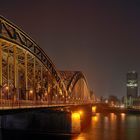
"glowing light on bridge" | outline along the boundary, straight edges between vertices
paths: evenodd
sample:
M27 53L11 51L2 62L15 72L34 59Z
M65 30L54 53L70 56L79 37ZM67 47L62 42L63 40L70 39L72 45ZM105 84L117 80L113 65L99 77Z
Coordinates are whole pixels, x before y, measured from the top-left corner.
M79 112L80 115L83 115L83 111L81 109Z
M78 120L80 119L80 113L79 112L75 112L73 113L72 114L72 118Z
M81 122L80 117L81 119L80 114L79 112L73 112L71 118L72 132L73 133L80 133L81 131Z
M96 106L92 106L92 113L96 113Z
M7 86L4 88L7 90L9 90L9 87Z
M97 116L93 116L95 117L92 117L93 122L97 122L98 121L98 117Z
M30 90L29 93L32 94L33 94L33 90Z

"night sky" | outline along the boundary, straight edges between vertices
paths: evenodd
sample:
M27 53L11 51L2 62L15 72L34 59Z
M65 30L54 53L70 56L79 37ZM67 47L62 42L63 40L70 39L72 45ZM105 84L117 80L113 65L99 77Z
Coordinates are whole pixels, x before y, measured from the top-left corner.
M130 0L115 0L102 0L92 1L86 0L25 0L1 0L0 5L0 14L8 19L13 22L23 30L36 41L39 46L43 48L55 64L58 69L62 70L83 71L88 81L90 89L99 97L102 96L115 95L119 97L126 95L126 74L128 71L135 70L140 74L140 4L133 0L129 1Z

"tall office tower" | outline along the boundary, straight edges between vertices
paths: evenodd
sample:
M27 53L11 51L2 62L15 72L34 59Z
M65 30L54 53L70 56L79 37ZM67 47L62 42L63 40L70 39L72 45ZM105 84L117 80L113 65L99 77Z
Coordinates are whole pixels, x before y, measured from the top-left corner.
M129 72L127 74L127 95L128 99L129 97L136 98L138 97L138 76L137 72L133 71Z

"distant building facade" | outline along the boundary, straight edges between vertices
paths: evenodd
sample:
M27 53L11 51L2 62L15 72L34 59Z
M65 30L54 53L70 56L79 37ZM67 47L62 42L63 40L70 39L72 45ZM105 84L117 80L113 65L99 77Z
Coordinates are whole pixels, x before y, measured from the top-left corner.
M128 72L127 75L127 86L126 84L127 88L127 98L132 97L133 98L137 98L138 96L138 76L137 72L133 71L132 72Z
M135 106L139 104L138 95L138 73L134 71L130 71L132 72L128 72L126 77L127 81L126 83L127 91L127 97L126 95L125 103L127 107L131 107Z

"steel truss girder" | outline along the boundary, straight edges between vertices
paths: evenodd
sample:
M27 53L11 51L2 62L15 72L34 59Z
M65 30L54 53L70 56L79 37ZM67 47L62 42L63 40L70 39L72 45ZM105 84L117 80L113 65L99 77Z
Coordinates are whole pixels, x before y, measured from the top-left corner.
M0 99L2 99L2 88L4 83L7 83L8 87L12 84L13 84L13 91L8 89L8 95L10 95L10 92L14 92L13 98L16 99L20 99L20 92L19 94L20 87L19 83L20 84L22 85L21 89L25 89L25 100L38 100L40 92L44 93L40 95L40 98L44 100L45 92L47 92L47 101L50 102L55 100L59 97L59 101L63 101L65 102L70 96L69 92L73 92L72 91L80 79L83 79L85 82L87 87L88 87L86 79L82 72L76 72L71 79L66 89L63 79L61 79L60 73L56 70L55 66L50 59L42 49L28 36L20 29L15 25L6 19L0 16ZM30 94L32 93L29 89L33 89L33 98L30 98ZM22 80L23 84L20 83ZM4 64L4 63L8 65L4 65ZM24 77L23 79L21 78Z
M15 25L8 20L1 16L0 17L0 38L1 38L8 41L18 45L22 47L26 50L27 50L40 60L49 71L54 78L60 86L63 85L64 91L67 92L67 91L63 82L61 79L61 78L55 67L55 66L43 50L28 36L20 29Z
M1 84L3 88L4 88L8 87L7 92L5 89L3 92L3 97L0 98L3 99L8 99L12 98L20 100L38 100L38 97L41 98L39 100L45 100L45 91L49 94L50 98L51 98L49 102L51 102L55 99L55 95L60 95L58 94L58 90L60 87L56 84L56 80L53 80L53 76L51 75L50 74L44 65L35 57L33 57L31 53L15 45L11 46L11 44L5 44L5 46L0 46L1 58L0 58L2 62L3 59L2 67L2 77L1 75L2 84ZM28 97L30 96L29 94L32 89L34 94L32 98ZM12 90L14 87L14 97L10 94L10 91L12 92ZM61 96L59 96L58 101L61 100ZM55 93L53 94L52 90L55 90ZM9 54L10 50L13 53ZM23 90L22 94L19 91ZM12 79L10 78L11 76L9 75L12 75ZM12 80L12 82L10 85L10 81ZM51 90L48 90L48 88L51 88ZM11 85L10 87L11 84L13 88L11 89ZM40 94L40 97L38 95ZM10 45L9 47L7 46ZM22 75L22 80L21 78ZM39 93L40 92L41 92L43 93ZM48 102L48 97L47 100ZM10 59L9 57L10 55ZM47 83L47 87L46 85ZM6 97L5 95L6 93Z
M76 72L74 73L76 74L74 74L69 82L68 86L67 87L67 91L72 91L75 85L78 81L79 79L83 79L86 83L87 87L88 86L87 81L85 77L82 72L78 71Z

